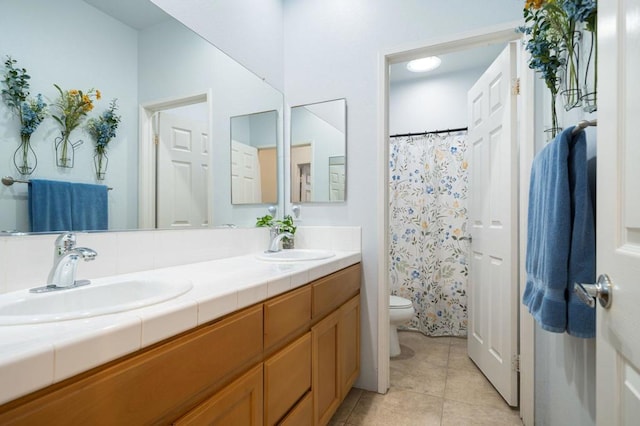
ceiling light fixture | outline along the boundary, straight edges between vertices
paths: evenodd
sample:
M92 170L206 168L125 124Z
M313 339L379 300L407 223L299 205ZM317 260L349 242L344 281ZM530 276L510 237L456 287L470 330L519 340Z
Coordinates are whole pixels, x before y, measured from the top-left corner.
M411 61L407 64L407 69L412 72L426 72L431 71L437 68L441 65L441 59L436 56L427 57L418 59Z

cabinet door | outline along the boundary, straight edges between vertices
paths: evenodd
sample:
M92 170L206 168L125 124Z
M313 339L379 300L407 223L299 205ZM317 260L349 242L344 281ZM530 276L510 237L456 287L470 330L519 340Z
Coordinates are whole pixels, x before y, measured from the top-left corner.
M270 426L274 425L311 389L311 333L307 333L264 362L264 377L265 401L264 405L265 425Z
M253 426L262 425L263 415L263 364L260 364L248 372L174 423L181 426L186 425Z
M339 405L341 388L338 381L339 371L338 349L339 345L339 328L340 310L334 312L321 321L312 328L312 382L314 425L326 425Z
M266 351L273 347L277 347L279 343L290 341L292 335L299 334L300 330L308 330L309 324L311 320L311 289L309 285L305 287L289 292L274 298L264 303L264 347Z
M313 401L311 392L308 392L306 396L299 402L296 405L284 419L279 424L279 426L311 426L313 421Z
M341 388L341 400L345 398L358 376L360 371L360 298L358 294L340 308L339 331L339 347L338 345L340 367L339 370L339 381Z

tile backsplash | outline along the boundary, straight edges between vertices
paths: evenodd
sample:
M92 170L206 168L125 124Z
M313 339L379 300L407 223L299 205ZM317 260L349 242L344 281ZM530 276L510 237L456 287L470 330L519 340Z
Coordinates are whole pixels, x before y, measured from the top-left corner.
M179 231L153 230L148 231L76 233L78 246L88 247L98 251L98 257L92 262L79 262L77 278L99 278L107 276L212 260L265 251L269 241L268 228L248 228L243 229L196 229ZM54 244L57 234L0 237L0 293L9 292L44 285L52 265ZM361 227L322 227L306 226L297 228L295 244L297 248L310 248L352 251L360 251Z

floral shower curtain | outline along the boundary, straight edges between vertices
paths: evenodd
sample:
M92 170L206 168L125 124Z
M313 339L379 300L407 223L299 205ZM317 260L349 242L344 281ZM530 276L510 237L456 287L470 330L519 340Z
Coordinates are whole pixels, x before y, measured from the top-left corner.
M453 135L431 134L415 137L390 138L390 204L389 208L390 256L390 293L412 300L416 313L408 326L430 336L465 336L467 328L467 309L466 290L468 273L467 256L469 247L466 230L467 220L468 164L466 160L466 132Z

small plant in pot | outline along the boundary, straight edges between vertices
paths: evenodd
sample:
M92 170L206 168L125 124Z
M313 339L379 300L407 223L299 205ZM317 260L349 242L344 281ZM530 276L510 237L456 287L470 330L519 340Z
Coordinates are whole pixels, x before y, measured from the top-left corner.
M265 215L265 216L257 218L256 227L278 227L278 233L288 232L294 235L297 228L294 225L293 219L291 215L287 215L281 220L276 220L270 215ZM294 249L294 239L285 237L282 241L282 245L283 249Z

